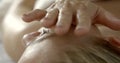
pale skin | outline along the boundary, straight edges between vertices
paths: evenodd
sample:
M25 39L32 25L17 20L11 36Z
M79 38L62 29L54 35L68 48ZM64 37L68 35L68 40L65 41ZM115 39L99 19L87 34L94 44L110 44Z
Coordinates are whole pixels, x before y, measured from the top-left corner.
M83 1L84 2L80 1L80 3L76 3L77 2L80 0L75 1L75 2L70 0L66 1L68 0L62 0L61 2L63 3L64 1L64 5L62 7L61 5L63 4L57 3L56 5L56 2L51 5L53 6L49 6L51 7L47 9L47 14L46 11L42 10L38 10L38 9L24 15L23 16L23 20L27 22L30 22L36 20L40 20L40 23L42 23L42 26L50 28L52 26L53 26L56 28L54 29L56 34L61 35L67 33L67 31L69 31L71 24L77 25L76 26L76 27L74 31L75 35L79 35L78 36L86 34L88 31L89 33L89 31L91 24L100 24L108 27L112 29L114 29L112 30L109 29L105 27L100 27L100 31L101 30L103 35L107 35L104 37L108 37L108 39L113 40L119 39L115 37L112 37L117 35L118 38L119 31L118 33L114 33L114 35L110 33L113 33L114 31L113 30L119 30L120 30L120 24L119 24L120 22L119 15L118 13L114 13L115 11L111 9L111 7L112 6L114 8L115 6L119 6L119 3L117 4L115 3L117 2L119 1L117 0L115 2L113 1L107 1L105 6L105 4L102 4L98 2L95 3L99 5L101 4L104 7L111 11L111 12L115 14L116 15L114 15L102 8L96 5L89 2L87 2L86 6L84 9L84 6L83 4L81 6L81 2L84 3L86 3L86 1L85 0ZM77 16L73 18L73 17L69 17L69 20L67 17L71 15L69 14L73 14L74 17L75 15ZM80 4L80 6L78 5L76 6L70 2L74 2L75 4ZM78 13L74 14L74 12L75 12L76 10L76 13L78 10L78 12L80 11L81 13ZM111 3L116 4L116 5L113 6L111 5L109 4L113 4ZM110 8L107 8L107 4L108 5L110 5L110 7ZM105 31L105 29L109 30L109 32L107 31ZM75 9L75 11L74 10L73 11L73 6ZM46 15L43 19L43 17L46 13ZM101 1L102 3L106 1ZM35 14L38 12L39 12L39 14ZM89 17L91 19L86 19ZM118 11L115 12L119 12L119 8ZM58 12L59 10L59 14L58 16ZM60 7L58 6L59 4L60 6ZM73 20L72 22L70 21ZM78 29L80 30L75 30ZM87 8L86 10L85 8ZM86 29L87 27L87 31ZM38 18L39 17L41 18ZM59 20L56 20L57 19ZM58 26L59 25L61 26Z
M39 38L46 36L48 34L44 35L44 33L42 37L40 34L40 31L28 34L24 36L24 40L26 44L26 48L27 47L25 51L22 56L18 62L19 63L34 63L32 62L39 63L55 63L57 62L53 62L57 60L60 61L62 59L66 60L66 63L70 63L70 60L67 58L63 58L65 57L64 54L64 50L68 49L69 47L66 46L70 46L72 47L73 45L81 47L87 45L88 45L93 42L94 42L94 40L100 41L100 43L105 43L107 43L103 41L103 42L100 40L104 38L101 37L101 35L98 29L94 26L92 26L92 28L89 33L81 37L82 36L75 36L74 33L73 28L71 28L71 32L70 30L67 34L61 36L55 35L48 37L41 41ZM120 50L118 45L115 44L116 41L113 41L108 43L111 44L113 49L114 47L117 51L118 53L119 51ZM27 44L30 43L29 45Z
M82 36L75 36L74 33L74 28L71 27L71 30L66 34L61 36L55 35L53 35L44 39L45 40L40 40L41 37L46 37L45 36L50 34L51 33L46 34L46 32L44 36L44 33L42 36L40 35L40 31L28 34L24 36L24 40L25 42L26 48L23 54L18 62L19 63L42 63L40 62L45 63L58 63L53 61L58 61L56 60L60 61L62 59L66 60L66 63L70 63L71 60L68 59L66 55L66 59L64 55L64 50L67 50L69 47L76 46L85 48L83 47L87 45L89 45L93 42L95 42L94 40L100 41L101 44L103 43L107 43L103 41L101 41L103 39L98 29L94 26L92 26L92 28L89 33L81 37ZM111 44L113 49L114 47L118 53L120 51L119 47L115 44L113 44L117 41L113 41L106 44ZM29 46L28 44L29 42ZM88 47L90 46L86 46Z
M4 23L3 27L4 25L4 41L5 47L10 56L17 62L21 56L21 55L23 52L25 48L25 44L24 46L22 41L21 41L24 34L35 31L39 29L41 25L39 25L39 22L34 22L30 24L28 24L24 22L20 21L21 22L18 22L20 17L19 18L20 14L22 14L30 10L32 8L27 8L27 9L23 7L18 5L18 8L22 8L26 10L22 11L19 11L19 13L14 13L14 11L18 11L15 9L14 8L11 12L13 13L9 13L8 15L5 20L6 21L2 23ZM20 23L16 26L9 25L6 23L9 23L9 20L7 17L8 17L10 17L10 15L16 16L16 19L18 20L14 20L11 22L10 23L15 22L12 24L16 23L14 24ZM18 29L15 28L18 26ZM28 5L27 5L28 7L30 6ZM12 18L15 19L15 17ZM11 29L8 28L11 27ZM99 34L97 31L98 35L99 35ZM17 52L12 52L15 51ZM9 34L8 32L9 30ZM10 37L12 38L9 38ZM6 40L7 39L9 40Z
M50 27L54 25L55 25L55 30L56 34L61 35L67 33L69 31L71 24L76 24L76 29L75 27L74 33L77 35L82 35L90 31L88 30L91 28L91 24L99 24L107 26L115 30L119 30L120 28L120 24L117 23L120 23L120 19L119 19L107 11L100 7L92 3L87 0L74 0L76 1L70 0L58 0L51 5L53 6L51 6L46 10L47 12L46 16L43 19L39 18L38 20L40 20L40 21L44 27ZM37 14L35 18L34 14L32 17L32 14L25 14L23 18L24 21L28 22L32 21L39 16L40 17L42 17L39 15L41 14ZM45 11L43 10L36 10L31 13L38 13L36 12L43 13L41 15L45 14ZM67 18L69 15L69 19ZM74 18L73 20L73 16L75 16ZM30 15L30 19L29 17Z

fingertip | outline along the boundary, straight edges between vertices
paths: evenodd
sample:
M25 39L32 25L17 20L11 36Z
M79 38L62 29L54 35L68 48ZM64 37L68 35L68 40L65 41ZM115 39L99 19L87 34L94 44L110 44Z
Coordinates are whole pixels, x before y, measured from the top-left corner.
M23 21L28 22L32 21L32 19L25 14L23 14L22 19Z
M55 31L56 34L58 35L62 35L66 34L68 30L66 29L62 26L56 26Z
M23 14L22 19L26 22L30 22L35 20L39 20L43 18L46 14L47 12L44 10L37 9L35 10L34 10L30 12Z
M83 27L75 29L74 34L77 36L81 36L87 34L89 31L89 29L85 27Z
M109 37L108 40L109 41L111 45L118 47L120 47L120 38L116 37Z

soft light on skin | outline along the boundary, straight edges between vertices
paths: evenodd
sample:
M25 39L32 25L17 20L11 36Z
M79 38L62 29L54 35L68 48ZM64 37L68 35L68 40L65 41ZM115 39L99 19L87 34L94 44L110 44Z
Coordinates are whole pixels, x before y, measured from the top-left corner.
M16 30L14 32L17 32L21 30L26 27L23 25L23 23L21 23L20 21L19 22L17 22L18 21L18 17L17 16L15 17L15 16L12 16L11 15L5 19L9 19L9 21L6 22L4 22L4 24L3 25L6 25L6 28L8 28L8 29L15 29L16 28ZM22 21L22 20L21 20ZM12 22L11 21L12 21Z
M35 9L45 9L49 6L54 2L56 1L54 0L37 0L35 5L34 8Z
M114 16L120 19L120 0L110 0L106 1L96 2L94 3L102 7L106 10L113 14ZM103 36L109 36L107 37L112 36L120 37L120 31L111 30L110 28L103 26L99 25L101 26L99 27L101 32Z
M10 56L13 58L15 59L13 60L17 60L15 61L19 60L20 54L18 54L23 52L24 51L20 52L22 51L18 49L21 49L23 48L24 50L24 46L21 45L22 41L21 42L22 36L26 33L28 33L32 31L35 31L34 27L31 27L32 25L30 27L29 25L25 25L25 23L24 23L20 20L19 20L18 16L16 20L16 17L14 20L10 18L13 18L13 16L17 16L13 14L15 13L12 14L11 12L12 17L11 15L8 20L7 18L5 22L4 23L4 28L5 26L6 30L4 30L6 35L6 39L4 39L8 41L5 42L5 46L7 46L6 49L7 47L7 52L11 54ZM114 7L112 8L113 7L110 8L109 9L110 6L107 5L106 2L104 3L100 3L98 4L106 7L104 8L109 8L108 10L114 9ZM113 3L116 5L114 6L117 6L116 9L119 9L118 3L119 5L120 1L115 0L118 1ZM21 8L19 10L22 8L24 8L24 6L22 7L23 6L19 7L16 9L17 8L13 9L16 10L19 8ZM47 8L45 7L41 7L41 10L42 9ZM112 2L107 4L111 5L113 2ZM40 27L38 25L36 30ZM31 50L28 52L30 53L33 51ZM118 13L115 13L120 15L118 10ZM19 16L19 12L17 15ZM115 4L116 2L118 4ZM44 4L40 5L42 6ZM13 10L11 11L15 12ZM15 19L16 22L14 22ZM33 26L37 26L35 25L33 25ZM13 22L15 23L10 23ZM47 0L43 0L45 1ZM105 5L102 5L103 4ZM14 21L11 21L12 20ZM11 29L8 29L9 28ZM15 51L17 52L14 52Z
M118 62L119 61L119 57L115 55L105 48L104 47L105 45L102 46L103 43L109 44L105 42L107 41L101 40L102 39L92 35L95 34L91 31L90 35L87 35L83 37L76 37L75 35L71 34L72 33L62 36L52 35L54 36L48 37L46 38L41 41L41 39L33 41L34 42L30 45L28 47L23 55L20 60L19 63L34 63L32 62L39 63L55 63L59 62L66 61L65 63L70 63L78 61L82 63L81 61L83 61L92 63L101 62L99 63L104 63L108 62L108 63L112 62L113 63L114 61ZM71 60L72 55L73 56L75 60L76 59L75 61ZM96 32L95 29L92 31ZM110 61L110 58L114 58L112 59ZM46 36L46 34L42 35L45 36ZM69 55L67 54L72 53ZM40 35L39 38L41 37ZM93 59L94 58L96 59Z

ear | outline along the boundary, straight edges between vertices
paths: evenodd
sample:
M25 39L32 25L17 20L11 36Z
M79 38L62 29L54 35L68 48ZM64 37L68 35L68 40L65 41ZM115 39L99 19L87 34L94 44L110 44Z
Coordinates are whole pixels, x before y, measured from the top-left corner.
M25 34L23 37L23 41L26 47L27 46L36 38L36 37L40 35L40 32L31 32L33 33Z

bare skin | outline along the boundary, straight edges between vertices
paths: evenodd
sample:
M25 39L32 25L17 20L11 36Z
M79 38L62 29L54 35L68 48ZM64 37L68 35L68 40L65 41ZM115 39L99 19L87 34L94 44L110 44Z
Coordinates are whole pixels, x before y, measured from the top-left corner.
M120 49L115 44L116 40L111 42L108 42L104 41L98 29L94 26L93 25L89 33L81 37L82 36L78 36L74 35L74 28L76 27L72 26L70 31L66 34L61 36L59 36L54 33L51 34L51 32L47 32L47 33L41 35L40 32L40 31L28 34L24 36L24 40L26 45L26 49L18 62L19 63L42 63L40 62L45 63L58 63L55 61L59 61L57 62L65 60L65 63L69 63L72 61L68 58L70 57L65 56L65 52L63 51L70 49L72 49L73 47L74 50L74 46L77 47L82 47L83 49L90 46L91 43L92 45L95 41L95 43L98 42L100 44L111 44L108 46L112 46L112 48L114 48L118 53ZM71 47L72 47L72 48L68 48ZM81 60L80 58L79 60Z
M85 27L87 28L90 29L90 27L88 27L89 25L88 24L89 23L91 25L90 22L88 22L90 20L92 21L91 23L93 24L94 23L94 24L101 24L102 25L108 26L109 28L107 28L102 26L99 27L103 35L103 36L108 37L108 39L111 39L109 37L113 37L112 41L115 38L114 36L119 37L118 34L120 34L119 32L116 32L116 31L111 30L111 29L118 30L120 29L120 24L119 23L120 22L120 19L116 18L116 16L119 17L119 13L115 13L115 12L119 12L119 9L115 11L115 10L112 10L111 7L113 8L119 6L119 3L117 4L118 0L115 1L111 1L111 0L110 1L108 0L108 1L101 1L101 2L96 2L96 4L103 6L105 8L114 14L115 14L115 15L113 15L107 11L101 8L101 7L95 6L93 4L87 4L88 5L88 9L87 10L89 10L89 11L91 14L87 13L87 11L84 9L84 11L83 12L81 11L83 14L77 13L79 16L76 17L78 19L74 20L75 17L72 19L73 20L73 22L70 21L71 20L71 18L68 19L68 20L66 20L67 19L67 16L66 13L63 14L63 16L60 15L60 16L57 15L58 11L59 10L59 12L67 12L67 11L71 13L68 13L69 14L72 13L73 12L73 14L75 13L73 12L74 10L71 12L71 11L69 11L71 9L67 6L68 4L65 4L66 6L62 6L66 8L62 8L58 6L58 7L57 7L57 5L54 4L54 6L52 6L53 7L47 8L50 9L50 11L48 10L48 13L47 14L45 12L44 10L38 10L38 9L37 10L34 10L31 12L30 13L26 14L23 16L23 20L27 22L30 22L35 20L40 20L40 22L42 22L42 24L43 26L48 27L48 28L52 26L52 24L53 24L53 26L55 26L55 32L56 32L56 34L58 34L58 35L62 33L64 34L65 29L64 28L66 28L66 32L67 32L67 30L69 30L70 27L69 28L70 24L76 24L77 25L76 27L79 26L80 28L83 27L83 28ZM77 32L80 32L78 34L75 32L76 35L80 35L83 34L83 35L88 32L85 32L85 30L82 29L79 29L83 31L83 33L81 31L77 31ZM44 18L42 17L42 18L37 18L42 16L42 14L40 15L40 14L36 14L38 11L39 13L43 13L47 15ZM57 28L57 24L59 24L59 23L64 23L64 24L62 24L62 26L61 27L64 27L64 28L60 28L60 29L59 28ZM86 16L83 18L81 16L84 16L85 15L89 16L89 17L91 16L92 18L84 21L84 19L87 19L87 17ZM83 10L83 8L81 8L82 6L80 6L80 8L77 8L77 10ZM69 3L69 5L70 5L74 7L74 5ZM60 20L58 19L58 20L56 20L57 17L58 16L58 18L60 17ZM54 21L58 21L55 25ZM105 2L106 4L102 4L103 2ZM116 4L114 6L110 4ZM59 29L59 31L56 31L56 29ZM66 9L62 11L62 10L59 9ZM107 8L107 6L110 6L110 8L109 7ZM62 18L64 18L63 20L61 20ZM96 7L97 7L97 10L96 10ZM91 10L94 10L94 11L91 11ZM84 14L84 13L87 13L87 14ZM119 38L116 38L115 40ZM89 7L90 5L91 7ZM93 8L91 8L92 6ZM58 8L58 10L56 8ZM95 16L93 16L94 14ZM111 28L110 30L109 28ZM79 3L80 4L81 2ZM55 7L55 10L54 7ZM80 16L80 15L82 15ZM115 16L115 15L117 15ZM30 18L29 17L30 16ZM37 16L35 17L35 16ZM58 22L60 22L58 23ZM65 23L65 22L67 22ZM75 23L75 22L77 22ZM80 24L80 23L82 23ZM75 29L76 30L76 28ZM60 30L60 29L62 29ZM113 34L113 33L115 33ZM70 1L70 0L69 0ZM79 0L78 1L79 1ZM65 1L66 2L66 1ZM58 3L59 4L59 3ZM76 7L76 6L75 6ZM79 7L79 6L78 6ZM90 9L89 8L90 8ZM52 9L52 10L51 9ZM53 9L54 9L54 10ZM60 14L60 13L59 13ZM89 15L88 14L89 14ZM32 18L31 18L32 17ZM79 18L78 18L79 17ZM43 19L42 18L43 18ZM80 19L81 18L81 19ZM41 19L42 19L42 20ZM69 20L70 19L70 20ZM82 20L83 19L83 20ZM69 21L69 22L68 21ZM82 21L83 21L83 22ZM54 24L53 23L54 23ZM67 27L67 28L66 28ZM63 31L64 30L64 31Z
M65 32L66 34L68 30L69 31L71 24L76 24L76 26L75 31L74 31L76 35L83 35L88 32L89 32L89 28L90 29L92 24L94 23L95 24L99 24L104 25L111 28L112 29L116 30L120 30L120 19L117 18L113 15L104 9L92 3L87 0L57 0L51 5L53 6L51 6L46 10L47 12L46 16L42 19L41 18L37 19L40 20L40 21L44 27L50 27L54 25L55 25L55 30L56 34L61 35L65 34ZM35 20L36 17L34 15L27 13L29 14L25 14L23 18L24 21L29 22ZM40 10L39 12L44 13L45 11ZM36 13L36 11L31 12L34 13ZM39 14L35 15L38 17L37 15L41 15ZM69 15L69 19L67 18ZM29 17L30 15L30 19ZM38 10L37 11L38 13Z
M14 4L13 6L17 6L17 10L16 7L11 9L7 16L6 17L3 23L3 27L4 31L3 29L4 35L3 40L4 38L3 42L4 41L5 48L8 53L11 57L12 59L13 57L13 60L17 62L23 53L25 48L26 48L25 44L23 44L23 41L21 41L24 34L35 31L36 31L42 26L38 23L40 22L33 22L29 24L24 22L21 20L20 19L22 14L24 14L24 13L29 11L32 10L33 7L30 7L32 6L30 5L35 3L33 2L29 5L21 5L19 3L16 5ZM25 2L28 2L27 0L22 2L24 2L24 3L25 4ZM10 17L13 16L15 17ZM11 18L12 20L9 19ZM45 8L44 6L43 8Z
M29 23L24 22L21 18L23 14L32 10L33 10L34 6L35 0L17 0L16 2L15 0L11 7L9 11L8 12L8 13L4 19L3 24L2 22L3 30L3 42L5 49L8 54L13 60L13 61L17 62L21 56L24 51L25 47L22 40L23 36L27 33L34 32L32 31L37 31L41 26L39 22L35 22ZM48 5L44 6L41 7L41 9L45 9L46 7L47 6L51 5L49 3L51 2L48 2ZM47 0L42 0L44 4ZM17 51L18 52L13 52L13 51ZM43 5L42 2L41 4Z
M58 60L59 56L55 55L57 54L62 55L62 53L61 49L62 49L66 50L68 45L69 46L70 46L74 44L74 45L78 46L82 46L86 45L84 43L88 44L87 41L89 41L90 38L90 42L94 41L95 36L96 37L99 37L100 39L100 34L98 30L98 29L95 28L97 27L92 27L92 31L91 29L90 32L87 34L81 37L82 36L75 36L74 33L74 28L71 28L71 32L70 30L67 34L61 36L55 35L57 34L53 35L55 34L50 35L50 38L49 36L45 38L41 41L41 38L39 42L39 39L39 38L44 37L52 33L47 32L49 33L42 34L44 35L42 37L38 32L31 34L30 34L25 37L24 38L24 42L25 40L27 45L27 42L32 43L30 44L25 46L27 47L24 53L21 58L18 62L19 63L34 63L32 62L37 63L41 63L39 62L46 63L52 63L51 59L52 61L52 59L57 60ZM34 41L37 40L38 42L35 43ZM90 37L93 37L91 40Z
M21 16L26 12L31 11L33 8L33 4L34 4L33 0L30 1L28 0L21 1L23 0L18 0L14 2L12 6L4 20L2 24L3 24L3 40L4 46L7 52L11 58L13 58L14 61L17 62L22 54L25 48L25 47L22 42L22 39L23 35L30 32L35 31L40 27L40 25L35 23L28 24L24 22L21 20ZM31 4L28 5L28 3L26 6L26 2L27 2L29 1L30 4L31 1ZM17 51L19 52L14 52ZM37 26L38 28L36 28Z

